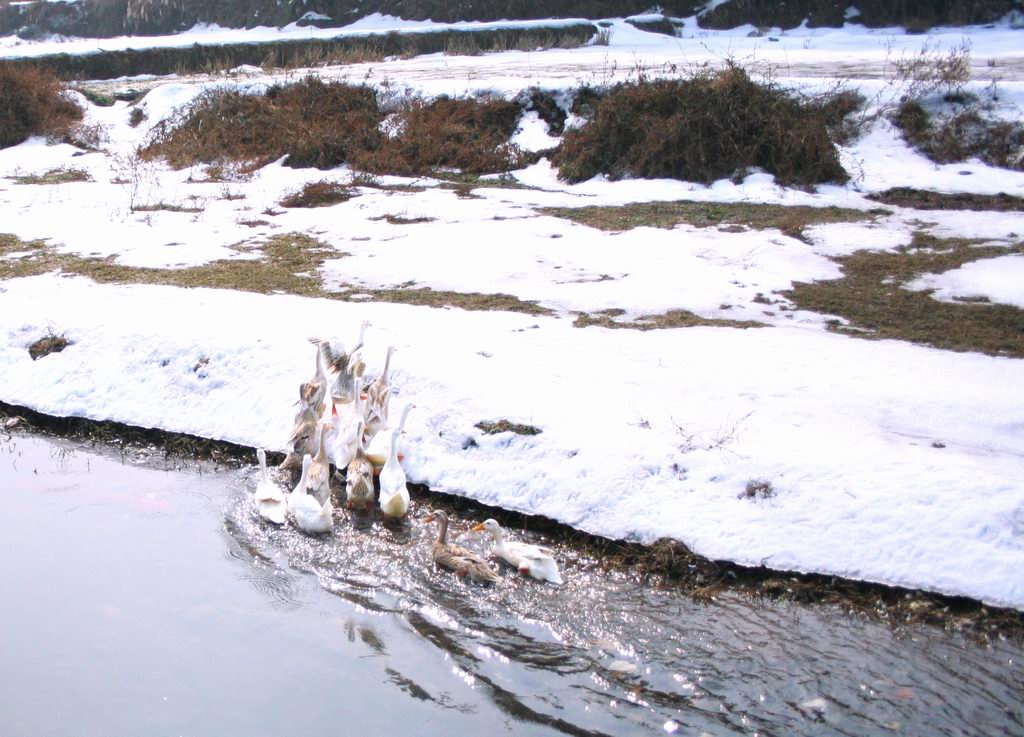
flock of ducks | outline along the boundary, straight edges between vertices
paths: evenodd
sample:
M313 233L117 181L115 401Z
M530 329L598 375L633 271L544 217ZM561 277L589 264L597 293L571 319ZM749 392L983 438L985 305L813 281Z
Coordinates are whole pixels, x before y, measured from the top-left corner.
M363 321L355 347L350 351L323 338L309 338L316 347L315 371L311 379L299 385L299 407L280 470L299 474L298 483L287 493L270 478L264 448L256 450L261 473L253 497L259 516L272 524L285 525L290 517L299 529L310 534L324 534L333 530L332 477L343 477L347 508L368 513L376 503L384 519L399 520L407 515L411 503L405 472L402 467L401 434L413 404L405 404L398 425L389 425L391 390L389 371L395 348L389 346L382 372L370 384L364 381L363 341L369 322ZM493 541L492 554L533 578L558 584L563 582L550 548L505 540L503 530L493 518L473 527L472 531L489 533ZM428 515L425 521L438 523L438 535L432 546L433 562L471 580L488 583L498 580L498 574L486 560L469 549L447 542L448 516L439 510Z

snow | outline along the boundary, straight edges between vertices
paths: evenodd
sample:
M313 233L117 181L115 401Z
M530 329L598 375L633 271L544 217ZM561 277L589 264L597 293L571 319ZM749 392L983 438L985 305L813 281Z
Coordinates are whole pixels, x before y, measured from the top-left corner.
M917 290L934 289L932 297L945 301L984 298L994 303L1005 304L1024 309L1024 256L1016 254L970 262L958 268L939 274L927 274L906 285L909 289Z
M893 250L910 243L917 229L1012 247L1024 232L1024 213L923 212L895 207L861 221L812 226L803 241L772 230L673 228L604 232L539 212L540 208L689 200L877 209L867 195L893 186L1024 195L1024 175L976 163L936 165L910 150L883 119L840 152L855 180L809 191L783 188L764 172L708 185L667 180L560 183L547 159L513 174L525 189L481 186L466 200L429 178L381 177L379 182L419 184L423 191L402 192L362 186L357 197L329 208L284 210L277 203L284 194L323 178L349 183L354 173L345 167L327 172L268 165L243 182L207 183L201 168L176 172L132 156L153 126L206 89L222 86L257 92L281 78L250 68L199 80L153 80L141 126L128 126L129 106L89 107L86 121L107 127L107 152L87 153L35 139L0 152L0 232L46 241L57 253L109 257L124 267L183 268L224 260L259 259L266 238L292 232L311 234L336 251L319 273L327 289L369 290L406 284L456 292L503 293L536 302L549 313L537 315L143 285L113 285L59 273L0 282L0 400L50 413L111 420L281 450L289 433L298 383L309 378L314 356L306 337L323 333L351 343L363 318L372 322L365 341L370 373L379 372L388 345L394 345L395 408L411 400L405 466L411 480L514 510L542 514L595 534L646 541L674 537L704 556L788 570L813 571L973 597L1024 609L1024 361L827 333L824 316L800 311L777 294L796 283L842 276L834 258L860 249ZM432 94L486 91L513 96L532 84L559 91L587 82L611 83L643 68L666 74L730 54L759 63L787 62L779 79L798 89L817 89L848 68L868 96L897 94L881 78L887 53L970 38L979 74L993 73L983 60L999 58L1001 113L1019 118L1024 101L1019 36L1007 28L941 29L927 38L860 29L797 29L772 42L734 32L706 32L684 22L684 40L647 33L615 20L610 46L468 57L435 56L318 70L321 75ZM1024 308L1021 255L1007 254L902 286L933 290L935 299L976 296ZM758 321L763 328L705 327L643 331L572 326L577 313L621 309L623 321L682 308L708 318ZM331 34L339 29L202 29L170 39L104 39L103 48ZM10 176L65 166L85 169L95 181L55 186L13 184ZM526 150L543 150L558 141L535 113L527 113L514 139ZM1 55L96 50L96 41L0 44ZM539 436L483 435L474 424L501 418L538 426ZM32 362L26 347L51 330L71 339L68 349ZM374 15L342 31L448 27ZM768 501L739 498L749 479L768 479L778 494ZM138 211L136 206L161 203L196 208L198 212ZM390 224L387 215L430 220Z

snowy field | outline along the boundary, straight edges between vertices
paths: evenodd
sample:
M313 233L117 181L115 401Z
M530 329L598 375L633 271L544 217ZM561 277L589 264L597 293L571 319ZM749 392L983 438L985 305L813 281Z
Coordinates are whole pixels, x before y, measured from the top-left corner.
M364 319L369 373L379 372L388 345L395 345L393 413L410 401L405 467L411 480L514 510L543 514L588 532L623 539L677 538L703 556L781 569L818 572L975 597L994 604L1024 607L1024 361L828 333L824 316L759 298L804 282L841 276L834 256L907 245L923 221L935 236L980 238L990 245L1012 246L1024 235L1024 213L891 210L892 214L857 222L812 226L807 243L773 230L678 227L606 232L540 213L539 208L688 200L877 208L865 195L896 186L1024 197L1024 175L974 162L938 166L909 149L884 119L840 152L852 183L808 192L780 187L765 173L707 186L674 181L560 182L546 159L514 175L527 189L477 187L469 200L429 179L379 178L425 187L409 192L362 187L359 196L327 209L283 209L281 196L324 177L349 183L352 171L294 170L272 163L244 182L196 183L202 172L137 162L131 154L153 125L211 85L263 89L272 79L253 69L216 78L148 80L144 124L130 128L126 103L88 108L87 122L103 124L110 139L104 152L88 153L36 139L0 152L0 233L45 240L57 253L112 258L119 266L179 269L223 260L259 258L258 244L279 233L308 233L337 251L320 273L327 288L376 289L402 285L457 292L502 293L537 302L548 314L464 310L148 285L108 285L60 272L0 282L0 399L51 414L111 420L281 450L291 429L297 385L313 374L312 335L331 335L351 346ZM870 97L897 94L882 78L886 59L929 43L948 50L967 40L979 76L970 88L983 95L997 74L1000 114L1019 118L1024 107L1024 32L1007 28L942 30L928 37L847 27L750 38L746 29L714 34L691 27L681 40L645 33L616 21L609 46L468 57L433 56L324 70L320 74L437 94L490 90L513 95L531 84L556 89L625 78L639 67L667 75L711 59L778 65L777 74L802 90L828 84L828 74L861 68L856 84ZM934 299L979 298L1024 308L1022 257L1006 255L918 279L900 288L935 289ZM575 315L614 308L631 318L684 308L706 318L762 321L764 329L701 327L643 331L572 326ZM2 39L0 53L7 56L169 43L163 39L27 42ZM56 185L16 185L13 177L61 167L84 169L93 181ZM272 34L206 29L172 39L174 43L257 40ZM67 334L71 347L34 363L26 347L48 331ZM537 426L539 436L483 435L474 424L501 418ZM538 150L552 142L542 121L527 113L516 140ZM742 493L749 480L771 481L774 499L748 499ZM361 33L403 24L378 16L347 30ZM195 212L132 210L154 202L187 207Z

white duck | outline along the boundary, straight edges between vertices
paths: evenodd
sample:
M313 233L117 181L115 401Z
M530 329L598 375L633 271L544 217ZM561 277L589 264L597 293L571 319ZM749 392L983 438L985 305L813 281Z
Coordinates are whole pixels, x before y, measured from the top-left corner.
M330 458L328 451L327 435L330 428L329 424L320 423L320 441L318 451L312 460L312 464L308 474L307 485L308 492L321 504L330 496Z
M527 543L505 541L503 531L499 524L494 519L488 519L470 529L476 532L485 531L491 534L493 541L492 553L518 569L522 573L527 574L538 580L559 584L563 582L551 549Z
M361 380L357 378L355 385L355 393L352 401L340 407L338 415L335 419L335 433L331 446L331 456L337 470L347 468L355 456L357 448L360 444L365 423L363 403L359 392Z
M312 456L307 453L302 457L300 479L294 488L286 496L286 507L289 514L294 514L294 509L296 501L300 495L306 495L309 473L309 469L312 463Z
M361 441L362 427L359 427L358 441L354 456L347 468L346 477L346 490L347 504L349 508L358 507L366 509L373 505L374 496L373 466L367 458Z
M260 517L275 524L285 524L286 505L284 494L276 484L270 479L266 463L266 454L264 448L258 448L257 453L260 469L260 479L255 489L254 498Z
M387 426L389 404L391 389L388 376L391 358L396 349L394 346L388 346L385 363L382 372L366 389L367 398L366 403L366 435L371 439L382 429Z
M393 434L391 428L384 428L372 437L368 444L366 452L367 456L374 465L379 468L385 465L390 454L391 450L391 439ZM410 411L416 406L408 402L403 409L400 421L397 429L401 431L404 430L404 425Z
M408 512L410 500L405 473L398 459L399 436L402 432L401 428L395 428L391 433L391 443L390 454L380 474L380 490L379 505L384 516L394 518L400 518Z
M315 498L306 492L306 487L312 462L311 456L306 454L303 459L302 475L298 484L288 497L288 508L298 527L303 531L315 534L330 532L333 528L332 507L329 495L322 505Z
M324 370L323 349L319 345L315 354L316 368L313 378L300 386L300 404L304 407L308 407L320 414L327 391L328 381Z

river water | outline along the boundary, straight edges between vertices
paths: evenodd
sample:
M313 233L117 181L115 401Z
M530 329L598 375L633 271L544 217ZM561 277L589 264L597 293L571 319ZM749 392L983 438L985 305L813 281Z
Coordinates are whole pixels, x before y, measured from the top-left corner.
M1024 735L1024 653L1018 643L998 641L983 645L925 626L900 631L826 607L756 602L728 594L700 604L670 589L646 587L628 573L610 573L578 552L557 546L567 584L555 588L505 571L501 583L486 589L434 568L428 552L434 530L415 506L409 523L395 529L336 510L334 536L317 539L261 524L249 499L256 480L254 469L233 469L26 435L0 436L0 496L4 503L0 621L0 732L3 737L91 736L424 735ZM484 540L455 518L460 543L483 550Z

